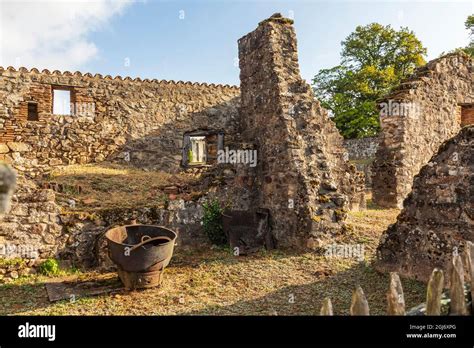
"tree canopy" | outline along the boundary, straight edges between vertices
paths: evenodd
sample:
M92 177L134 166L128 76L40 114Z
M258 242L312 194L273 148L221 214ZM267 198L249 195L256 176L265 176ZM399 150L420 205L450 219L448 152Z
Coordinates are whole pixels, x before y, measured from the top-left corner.
M425 64L426 49L416 37L414 33L406 28L395 30L389 25L385 26L375 23L364 26L359 26L342 42L341 61L339 65L328 69L322 69L313 79L313 89L324 107L330 111L336 124L342 135L346 138L356 138L376 135L380 128L377 105L376 101L386 94L404 78L413 72L416 67Z
M470 38L470 42L468 46L463 50L472 57L474 57L474 15L470 15L465 22L465 28L470 31L469 32Z

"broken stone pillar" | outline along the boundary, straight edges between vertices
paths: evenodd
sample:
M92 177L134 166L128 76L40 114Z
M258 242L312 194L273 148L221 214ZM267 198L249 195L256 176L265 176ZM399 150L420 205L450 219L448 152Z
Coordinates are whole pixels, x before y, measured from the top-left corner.
M474 241L474 125L463 128L458 135L443 144L436 155L432 157L428 164L424 166L414 180L413 189L404 202L404 207L395 224L391 225L382 236L377 251L377 269L386 272L396 272L407 277L428 281L434 268L442 269L447 275L453 252L457 251L461 253L465 247L467 241Z
M363 176L345 159L343 140L328 114L316 99L311 88L300 76L295 35L291 20L276 14L258 24L258 28L239 40L239 51L241 90L241 117L242 137L257 144L258 162L256 169L254 206L269 209L274 237L280 245L315 247L333 234L341 231L347 210L364 206L363 190L364 186Z

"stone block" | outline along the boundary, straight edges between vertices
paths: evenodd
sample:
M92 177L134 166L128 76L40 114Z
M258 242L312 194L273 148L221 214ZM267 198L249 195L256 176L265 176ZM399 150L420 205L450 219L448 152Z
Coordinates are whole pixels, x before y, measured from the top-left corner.
M5 154L9 152L10 152L10 148L5 144L0 144L0 154Z
M16 142L8 142L7 144L11 151L16 152L27 152L31 151L31 147L30 145L26 143Z
M20 216L27 216L29 215L28 206L26 203L22 203L14 205L13 205L11 210L10 213L11 215Z

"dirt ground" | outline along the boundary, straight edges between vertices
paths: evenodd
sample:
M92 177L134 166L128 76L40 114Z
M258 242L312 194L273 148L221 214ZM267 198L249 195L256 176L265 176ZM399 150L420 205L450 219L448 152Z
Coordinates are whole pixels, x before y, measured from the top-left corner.
M178 191L190 191L189 193L177 194L178 199L184 194L191 195L191 198L198 198L201 194L196 186L200 179L192 174L171 174L161 171L148 171L130 166L105 162L99 164L73 165L57 168L40 181L41 186L55 189L57 202L68 211L79 211L92 212L103 209L120 207L121 208L135 208L154 205L164 205L169 198L164 189L166 187L173 187ZM66 202L75 201L74 207L70 207Z
M324 256L324 252L299 253L289 250L262 251L250 256L233 257L230 249L207 247L202 250L190 252L177 247L173 259L165 272L162 287L130 292L123 291L116 293L49 303L44 282L52 280L42 276L31 276L18 279L11 283L0 286L0 315L318 315L324 297L331 297L335 314L348 315L353 290L357 285L361 285L367 297L372 315L382 315L386 313L386 294L389 282L388 275L377 273L371 265L380 234L397 216L398 210L380 210L372 208L365 211L351 213L348 220L349 230L336 242L350 244L360 244L364 246L364 261L351 258L329 258ZM424 301L425 289L424 284L403 278L406 306L410 308ZM105 278L112 282L118 281L115 273L101 274L90 272L81 272L74 275L81 280L97 280Z

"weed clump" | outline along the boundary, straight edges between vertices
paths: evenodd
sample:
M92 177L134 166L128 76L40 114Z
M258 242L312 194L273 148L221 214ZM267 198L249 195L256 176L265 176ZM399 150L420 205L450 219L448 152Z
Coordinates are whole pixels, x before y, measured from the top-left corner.
M225 245L227 242L227 238L224 232L223 228L222 217L223 209L220 204L217 200L213 200L203 204L204 212L202 222L204 231L207 236L212 243L218 245Z

